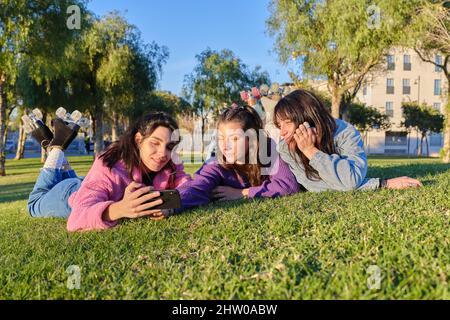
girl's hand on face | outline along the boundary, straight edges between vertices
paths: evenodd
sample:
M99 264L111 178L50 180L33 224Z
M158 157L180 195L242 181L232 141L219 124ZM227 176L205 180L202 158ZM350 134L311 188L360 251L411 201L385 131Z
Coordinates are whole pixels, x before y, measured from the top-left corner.
M105 220L114 221L124 218L129 218L133 219L148 216L157 218L162 216L162 210L156 209L155 211L150 209L163 203L162 199L151 201L150 200L154 199L160 196L159 191L148 193L154 188L144 186L141 184L133 181L125 190L124 195L122 200L115 203L111 204L104 214ZM150 201L149 203L144 203L148 201Z
M309 123L305 122L298 127L293 136L299 149L307 158L311 160L317 151L319 151L315 146L317 139L317 133L315 128L310 127Z
M216 187L213 191L213 198L219 201L228 201L241 199L247 196L248 196L248 189L240 189L227 186L218 186L220 187Z
M385 188L390 189L397 189L414 188L423 187L422 183L418 180L405 176L403 177L399 177L391 179L387 179L386 182Z

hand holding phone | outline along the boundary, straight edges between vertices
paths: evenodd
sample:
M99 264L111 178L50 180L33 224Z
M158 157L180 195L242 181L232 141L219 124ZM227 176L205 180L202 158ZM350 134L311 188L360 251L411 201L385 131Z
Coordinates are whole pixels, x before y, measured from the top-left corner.
M175 189L171 190L162 190L158 191L160 195L159 197L154 200L161 199L163 203L157 206L153 207L153 209L177 209L181 208L181 198L179 193L178 190Z

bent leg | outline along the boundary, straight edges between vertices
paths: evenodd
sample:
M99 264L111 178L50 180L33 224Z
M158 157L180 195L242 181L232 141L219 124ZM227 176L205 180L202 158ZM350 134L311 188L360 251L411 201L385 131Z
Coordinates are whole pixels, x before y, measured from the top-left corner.
M70 215L71 209L68 204L68 200L71 194L79 189L82 179L76 178L63 177L64 173L61 169L42 168L33 190L30 194L28 202L28 210L32 217L61 217L66 218Z

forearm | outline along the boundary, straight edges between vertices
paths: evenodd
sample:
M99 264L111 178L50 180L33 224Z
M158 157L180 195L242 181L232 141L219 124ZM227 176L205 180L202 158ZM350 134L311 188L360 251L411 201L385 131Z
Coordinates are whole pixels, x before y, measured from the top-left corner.
M113 202L111 201L106 201L93 204L82 203L73 207L67 223L67 228L69 232L79 231L94 230L107 229L112 227L116 225L118 221L109 221L104 219L104 214L107 209Z
M120 202L114 202L105 210L102 216L102 219L105 221L111 222L115 222L121 219L122 218L121 213L122 215L123 210L121 209Z
M284 196L296 193L300 191L300 186L297 181L294 175L287 164L280 157L277 171L270 176L268 180L264 181L261 185L249 188L248 197L252 198L255 197L267 197L271 198L280 196Z
M180 188L177 188L180 194L182 207L184 209L195 207L208 204L211 200L212 197L211 192L217 185L209 183L200 177L182 185Z
M376 178L366 178L357 189L359 191L365 191L374 190L382 188L381 184L384 179Z
M328 184L333 190L344 191L358 188L364 180L367 170L367 161L364 154L360 155L353 155L350 157L343 157L337 154L329 155L318 150L310 162L310 164L319 174L320 178Z

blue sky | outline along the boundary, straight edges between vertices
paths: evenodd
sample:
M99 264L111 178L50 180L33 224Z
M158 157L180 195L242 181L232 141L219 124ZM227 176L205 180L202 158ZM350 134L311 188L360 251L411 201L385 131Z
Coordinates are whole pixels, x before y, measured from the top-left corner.
M274 39L267 35L265 22L269 15L268 6L269 0L169 0L165 1L149 0L92 0L87 7L99 16L114 10L121 12L129 22L135 25L141 30L144 41L149 42L154 41L169 48L170 58L164 68L164 73L159 86L161 90L168 90L180 95L184 75L192 71L196 62L194 57L208 47L214 50L230 49L248 65L252 68L259 65L270 74L272 81L283 82L289 81L288 68L280 64L275 53L269 52L273 49Z

